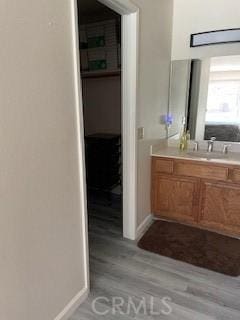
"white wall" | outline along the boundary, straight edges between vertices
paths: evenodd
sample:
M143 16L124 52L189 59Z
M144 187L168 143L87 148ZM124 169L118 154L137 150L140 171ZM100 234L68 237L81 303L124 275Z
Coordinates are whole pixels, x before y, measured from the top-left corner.
M172 60L182 59L229 55L239 54L240 50L240 44L233 44L209 46L194 48L190 48L190 35L193 33L232 28L239 28L240 14L240 0L190 0L174 0L173 38L172 55Z
M138 97L137 121L139 127L145 127L145 139L138 142L138 189L137 193L138 203L137 215L138 225L140 225L146 217L151 213L150 196L151 167L150 156L150 145L160 138L166 137L165 126L160 123L161 115L166 114L168 109L168 98L169 78L171 54L172 18L172 0L136 0L132 1L140 8L139 68Z
M79 178L77 116L75 99L72 31L71 20L71 1L61 0L13 0L0 2L0 37L1 41L0 60L0 145L1 152L0 205L1 222L0 227L0 319L9 320L53 320L72 299L85 287L81 209Z

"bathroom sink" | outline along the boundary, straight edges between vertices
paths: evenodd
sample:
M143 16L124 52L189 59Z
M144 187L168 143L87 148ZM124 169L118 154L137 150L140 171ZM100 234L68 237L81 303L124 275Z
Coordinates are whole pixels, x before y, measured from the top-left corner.
M224 154L220 152L204 152L198 151L194 151L192 152L188 152L187 155L198 158L202 158L211 160L212 159L225 159L229 156L226 154Z

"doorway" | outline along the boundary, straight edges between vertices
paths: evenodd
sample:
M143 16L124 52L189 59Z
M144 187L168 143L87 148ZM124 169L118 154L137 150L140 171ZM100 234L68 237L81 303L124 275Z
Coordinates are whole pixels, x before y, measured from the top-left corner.
M121 15L122 29L122 84L122 101L121 105L122 117L121 129L122 133L122 175L123 197L123 233L124 237L132 240L136 239L137 230L136 207L136 191L137 187L136 174L137 165L136 164L137 157L136 138L136 103L137 77L138 33L138 9L127 0L100 0L100 2ZM83 142L81 137L80 141L82 145L79 147L83 149ZM85 168L81 166L82 173L85 174ZM80 113L80 121L82 120ZM80 91L79 96L81 97Z
M96 0L89 1L79 0L79 30L80 60L82 87L85 149L88 213L88 217L89 235L100 226L109 224L109 228L116 226L117 231L122 234L123 232L122 221L122 174L121 129L121 16Z

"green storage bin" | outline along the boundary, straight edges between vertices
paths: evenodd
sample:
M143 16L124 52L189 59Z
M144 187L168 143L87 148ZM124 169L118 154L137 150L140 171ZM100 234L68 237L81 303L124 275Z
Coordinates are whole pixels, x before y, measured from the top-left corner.
M107 69L107 61L105 60L95 60L93 61L89 61L89 70L92 71L99 70L103 70Z
M88 48L92 48L105 47L105 36L96 36L98 37L94 37L88 38Z

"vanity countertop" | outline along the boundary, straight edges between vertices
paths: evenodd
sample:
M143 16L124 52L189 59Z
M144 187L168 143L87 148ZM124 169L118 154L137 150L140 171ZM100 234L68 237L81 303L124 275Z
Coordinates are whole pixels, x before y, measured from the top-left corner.
M192 152L192 150L191 149L186 151L180 151L179 148L170 146L163 146L158 149L153 148L151 152L151 156L156 157L172 158L186 160L187 160L216 163L221 164L236 165L240 165L240 153L234 152L229 152L228 154L224 155L220 152L216 153L217 152L207 154L204 150L198 151ZM214 155L214 159L210 157ZM193 154L196 152L196 156ZM205 154L202 156L200 155ZM219 159L218 157L219 154Z

